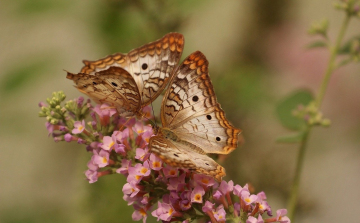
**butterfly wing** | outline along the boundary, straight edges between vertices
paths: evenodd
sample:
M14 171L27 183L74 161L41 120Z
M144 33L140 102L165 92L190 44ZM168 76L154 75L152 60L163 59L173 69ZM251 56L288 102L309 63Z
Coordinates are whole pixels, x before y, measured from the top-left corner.
M222 177L226 175L225 173L225 169L209 157L206 155L197 153L186 146L180 143L173 141L168 140L161 136L155 136L150 139L149 144L150 151L158 156L166 163L171 166L185 168L200 173L212 176L219 181L220 181Z
M242 130L234 128L226 118L224 112L217 101L211 81L208 72L208 62L206 58L201 52L197 51L192 54L178 67L163 99L161 111L161 116L163 127L167 127L171 130L181 139L191 143L202 149L205 153L227 154L237 147L238 139L238 135Z
M182 34L176 33L169 33L162 38L154 42L145 45L133 50L126 54L117 53L96 61L83 61L85 65L82 69L80 73L93 74L102 70L105 70L113 66L122 68L129 72L135 81L141 94L141 103L143 107L149 104L158 97L166 86L172 73L179 61L183 50L184 42L184 38Z
M106 70L98 72L93 75L82 73L75 75L68 72L67 78L73 80L76 85L75 87L81 92L87 95L91 98L97 103L107 103L108 105L116 107L120 115L125 117L129 116L133 116L139 110L140 106L140 94L138 90L137 86L134 80L130 74L125 70L119 67L111 67Z

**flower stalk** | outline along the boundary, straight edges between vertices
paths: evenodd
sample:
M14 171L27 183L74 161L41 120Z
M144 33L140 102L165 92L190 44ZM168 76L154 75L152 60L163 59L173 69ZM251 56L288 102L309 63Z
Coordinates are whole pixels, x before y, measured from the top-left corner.
M317 95L314 102L310 105L318 112L323 101L324 96L326 92L331 76L335 69L339 67L336 61L337 56L347 29L351 18L353 14L348 10L342 24L338 35L335 42L334 46L330 47L330 56L329 60L328 65L324 73L322 81ZM301 174L303 167L304 159L308 141L312 128L316 123L308 122L305 128L300 142L296 165L295 173L288 203L288 215L290 219L294 219L296 211L296 206L298 199L299 193L299 189ZM351 4L352 0L348 3ZM325 120L325 121L327 124L327 120ZM326 126L326 124L323 125Z

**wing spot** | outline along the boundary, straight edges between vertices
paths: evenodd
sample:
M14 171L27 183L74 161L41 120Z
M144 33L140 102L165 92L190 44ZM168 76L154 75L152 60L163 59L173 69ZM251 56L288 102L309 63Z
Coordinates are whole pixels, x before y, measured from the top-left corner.
M199 100L198 96L194 95L196 96L193 96L192 100L193 102L197 102Z
M208 120L211 120L212 118L212 116L210 115L208 115L206 116Z
M95 85L98 83L94 82L92 83Z
M142 64L142 69L145 70L148 68L148 65L145 63Z
M220 141L222 139L220 137L216 137L216 141Z
M205 165L209 166L208 162L207 164L206 162Z
M111 82L112 85L116 87L118 87L118 86L115 82Z
M179 157L177 154L173 154L174 156Z

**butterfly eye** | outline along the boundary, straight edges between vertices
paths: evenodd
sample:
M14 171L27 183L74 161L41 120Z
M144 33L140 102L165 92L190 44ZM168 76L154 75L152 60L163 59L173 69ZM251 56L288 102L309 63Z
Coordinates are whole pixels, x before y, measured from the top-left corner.
M197 102L199 100L198 96L193 96L192 101Z
M179 157L177 154L173 154L174 156Z
M149 67L148 66L145 62L143 65L142 63L142 69L145 70Z
M115 82L111 82L112 85L116 87L118 87L118 86Z
M208 120L211 120L212 118L212 116L210 115L208 115L206 116Z
M95 85L98 83L94 82L92 83Z
M222 139L220 137L216 137L216 140L219 141Z

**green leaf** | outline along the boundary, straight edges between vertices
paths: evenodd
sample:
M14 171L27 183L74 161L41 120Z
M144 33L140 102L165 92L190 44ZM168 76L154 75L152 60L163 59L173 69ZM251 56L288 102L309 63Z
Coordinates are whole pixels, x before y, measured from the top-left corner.
M301 142L302 139L304 134L303 132L297 132L299 133L289 135L281 136L276 139L276 142L283 143L297 143Z
M319 41L315 41L311 43L310 43L305 47L308 49L319 48L324 47L328 47L328 45L326 41L320 40Z
M278 117L282 125L287 128L293 130L299 130L303 129L306 125L305 121L297 117L293 116L292 111L296 109L299 105L307 106L314 98L312 93L308 90L299 90L295 92L294 92L287 97L281 102L277 105L276 112Z
M338 51L338 54L342 55L345 54L350 54L351 50L351 48L353 41L357 40L360 41L360 36L356 36L350 39L342 45Z

